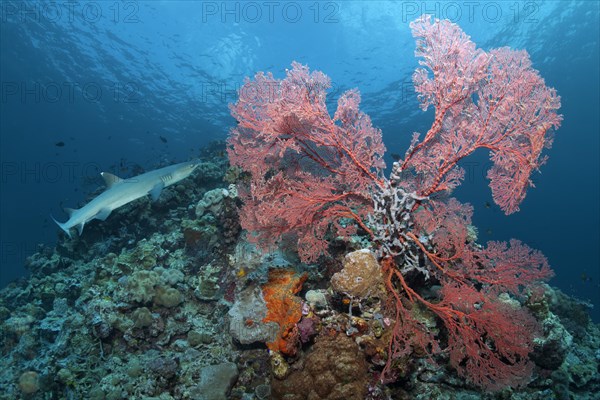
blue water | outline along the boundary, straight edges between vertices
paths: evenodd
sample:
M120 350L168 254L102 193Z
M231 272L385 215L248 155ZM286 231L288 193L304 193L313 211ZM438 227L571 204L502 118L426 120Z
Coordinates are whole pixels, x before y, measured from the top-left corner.
M413 131L427 131L433 115L419 110L410 77L417 64L408 23L424 12L455 21L483 50L503 46L528 50L535 68L561 96L564 121L557 133L548 164L533 179L537 188L530 190L518 213L507 218L493 203L485 178L486 154L476 154L467 161L467 178L456 196L475 205L474 223L479 227L480 241L518 238L545 253L557 274L552 283L568 293L596 305L593 314L600 320L599 152L599 7L597 1L491 2L213 2L180 1L43 3L26 1L2 1L1 8L0 108L1 204L1 286L25 274L24 258L35 250L38 243L54 244L58 232L48 215L66 219L60 206L74 206L100 185L97 174L104 169L126 177L136 165L147 168L191 158L211 140L224 139L235 122L229 115L228 106L245 76L267 70L280 78L293 59L328 74L333 82L331 104L342 90L357 86L363 95L363 108L383 132L388 152L403 154Z

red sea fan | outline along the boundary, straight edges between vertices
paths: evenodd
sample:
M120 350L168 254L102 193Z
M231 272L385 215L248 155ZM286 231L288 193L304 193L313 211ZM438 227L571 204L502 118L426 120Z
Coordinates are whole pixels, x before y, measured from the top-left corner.
M393 378L393 358L406 356L418 347L431 355L447 351L453 368L476 384L490 390L527 384L534 366L528 356L538 329L536 320L519 304L525 290L553 275L544 256L516 240L507 243L491 242L484 248L475 243L475 233L470 227L473 208L447 196L465 176L458 162L478 149L488 149L493 165L488 174L494 200L507 214L517 211L531 183L530 175L544 163L543 149L551 144L547 133L560 125L560 99L533 68L526 52L503 48L486 52L478 48L456 24L424 16L411 23L421 67L412 76L422 108L435 107L435 120L421 141L416 133L404 159L394 164L389 180L382 177L384 147L380 131L372 126L370 118L359 110L360 96L356 90L346 91L340 98L333 119L328 113L325 100L330 79L295 62L282 81L261 72L245 83L230 110L239 123L228 139L230 162L251 175L239 188L244 204L240 213L242 226L248 231L250 240L265 248L279 244L285 236L295 238L301 260L312 263L328 251L328 233L344 236L362 232L369 234L380 260L395 318L388 350L388 361L381 375L382 382ZM443 322L439 336L413 313L426 308ZM430 295L434 284L440 284L439 296ZM424 284L430 290L415 287Z
M233 129L228 140L228 151L231 164L249 172L251 176L249 184L241 190L244 205L241 211L241 224L250 234L250 239L265 249L277 243L287 234L296 235L299 253L303 261L314 262L320 256L327 253L327 243L324 239L331 225L343 218L351 220L368 231L363 221L372 206L370 193L373 187L382 184L381 172L384 167L382 159L385 150L380 131L372 126L370 118L359 110L360 96L356 90L347 91L341 96L333 120L329 115L326 105L326 90L330 87L329 78L320 72L310 72L307 67L294 62L283 80L276 80L269 74L258 73L253 81L248 80L240 90L239 100L231 106L232 114L240 124Z
M540 153L552 143L546 134L550 129L559 127L562 117L555 112L560 108L560 99L554 89L547 87L537 71L533 69L527 52L501 48L487 53L477 48L456 24L436 20L432 25L430 16L425 16L411 23L413 34L417 39L416 55L422 58L420 64L426 67L416 70L413 80L423 109L433 104L435 111L435 120L423 140L413 142L402 164L402 170L412 169L422 178L418 193L424 196L454 188L463 177L457 162L480 148L489 150L494 166L487 172L494 200L508 215L517 211L531 183L529 176L547 160Z
M518 304L511 303L509 299L502 299L484 294L470 287L447 282L442 289L443 302L434 305L431 309L443 320L448 332L448 349L450 356L450 363L461 375L465 376L474 383L489 390L498 390L508 386L521 386L528 383L533 369L533 363L529 358L529 353L533 351L533 338L540 333L537 321Z

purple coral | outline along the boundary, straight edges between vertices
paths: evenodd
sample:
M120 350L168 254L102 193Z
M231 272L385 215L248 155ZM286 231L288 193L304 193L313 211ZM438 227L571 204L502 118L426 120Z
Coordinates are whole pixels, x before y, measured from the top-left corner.
M297 325L300 335L300 339L303 344L309 342L314 335L316 335L316 324L314 318L309 318L303 317Z

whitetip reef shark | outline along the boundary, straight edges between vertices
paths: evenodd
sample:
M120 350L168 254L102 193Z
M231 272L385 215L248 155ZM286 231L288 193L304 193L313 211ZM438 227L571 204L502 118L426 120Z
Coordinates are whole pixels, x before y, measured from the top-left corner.
M157 200L164 188L174 184L188 177L199 165L199 160L193 160L150 171L134 177L123 179L103 171L101 175L106 183L107 189L84 206L78 209L65 208L65 212L69 214L69 218L66 222L61 223L51 216L55 223L72 239L70 228L76 227L80 236L86 223L91 220L96 219L104 221L110 214L114 210L137 199L150 194L153 200Z

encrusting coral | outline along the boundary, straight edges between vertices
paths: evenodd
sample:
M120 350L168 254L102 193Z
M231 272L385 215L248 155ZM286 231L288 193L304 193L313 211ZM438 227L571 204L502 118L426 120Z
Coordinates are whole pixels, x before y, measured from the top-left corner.
M380 296L384 294L384 282L381 268L374 255L367 249L352 252L346 255L344 261L344 268L339 272L334 274L331 280L332 287L336 292L360 299L378 295Z

